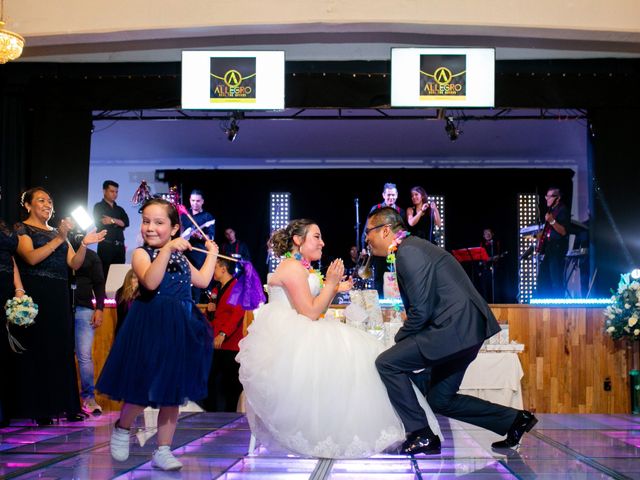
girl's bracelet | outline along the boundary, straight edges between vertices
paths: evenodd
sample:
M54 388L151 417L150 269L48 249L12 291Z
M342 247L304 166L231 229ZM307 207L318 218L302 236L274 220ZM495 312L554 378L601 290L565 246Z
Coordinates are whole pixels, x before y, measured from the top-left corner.
M26 294L25 290L21 288L16 288L18 289L15 289L16 294L18 292L23 292L21 293Z

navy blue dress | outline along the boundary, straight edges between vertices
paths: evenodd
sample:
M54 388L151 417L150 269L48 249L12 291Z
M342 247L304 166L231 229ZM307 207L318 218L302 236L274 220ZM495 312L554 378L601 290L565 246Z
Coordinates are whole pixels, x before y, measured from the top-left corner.
M199 400L207 396L207 384L213 351L213 338L210 325L192 300L190 287L191 279L189 264L182 253L176 252L171 254L167 269L159 287L151 292L140 285L140 296L133 302L122 327L115 339L114 344L96 386L98 390L115 400L121 400L132 404L155 407L183 405L187 400ZM142 247L154 261L159 251L146 246Z
M14 418L35 418L60 416L64 413L71 415L80 412L79 396L74 353L74 324L71 305L67 261L68 243L64 242L46 258L35 265L29 265L17 254L15 259L26 292L40 308L34 324L28 327L13 327L11 332L27 351L10 355L11 383L9 414ZM58 231L39 228L22 222L16 232L18 236L26 235L30 237L34 248L40 248L58 235Z
M6 320L4 305L6 301L14 296L14 284L13 273L14 269L13 260L18 244L18 239L15 233L8 230L0 220L0 302L2 307L0 313L0 324L4 324ZM1 335L0 336L4 341L5 336Z
M6 322L6 318L4 306L6 301L14 296L14 289L13 272L14 268L12 258L15 254L18 242L17 236L6 227L4 223L0 219L0 308L0 327L3 327ZM3 379L0 383L0 421L8 421L8 417L5 410L7 405L9 391L7 378L10 374L8 361L9 362L11 352L8 344L7 332L4 328L0 328L0 369L3 373Z

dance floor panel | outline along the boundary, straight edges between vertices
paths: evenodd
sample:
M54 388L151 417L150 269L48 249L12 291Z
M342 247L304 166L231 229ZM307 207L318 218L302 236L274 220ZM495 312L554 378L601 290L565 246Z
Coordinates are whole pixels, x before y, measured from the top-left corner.
M249 479L278 480L321 479L348 480L460 478L485 479L587 479L593 478L640 479L640 416L624 415L579 415L541 414L536 428L525 436L519 450L499 453L491 451L490 444L501 437L487 431L461 422L439 417L445 438L441 455L409 457L389 454L354 460L322 460L296 456L281 450L258 446L253 455L246 454L251 436L245 415L230 413L182 413L173 444L174 453L185 464L181 472L162 472L150 467L150 455L157 445L154 430L146 428L142 415L136 426L129 459L123 463L112 460L109 451L110 430L118 413L110 413L80 423L61 422L50 427L38 427L29 422L15 422L9 427L0 429L0 477L23 479L177 479L221 479L232 480Z

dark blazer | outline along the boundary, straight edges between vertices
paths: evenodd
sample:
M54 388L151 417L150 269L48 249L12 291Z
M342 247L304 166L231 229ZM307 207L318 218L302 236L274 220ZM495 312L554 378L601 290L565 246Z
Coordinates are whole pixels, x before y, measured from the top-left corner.
M461 265L449 253L425 240L414 236L409 236L401 242L396 253L396 263L397 277L401 296L407 313L407 319L395 337L396 343L413 335L422 355L429 360L439 360L481 343L487 338L500 331L499 325L488 305L474 287Z

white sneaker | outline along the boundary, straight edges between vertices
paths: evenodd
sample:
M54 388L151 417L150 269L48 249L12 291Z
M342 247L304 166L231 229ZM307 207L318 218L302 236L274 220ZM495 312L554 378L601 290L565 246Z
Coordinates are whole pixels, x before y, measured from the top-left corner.
M160 446L153 454L151 463L152 467L161 469L167 471L173 471L181 469L183 466L183 464L175 458L170 449L169 446Z
M95 398L91 397L92 398L85 399L82 404L82 410L88 414L95 416L98 416L102 414L102 409L100 405L95 401Z
M118 461L125 461L129 456L129 446L130 434L129 430L120 428L117 422L114 426L111 436L110 447L111 454L114 459Z

